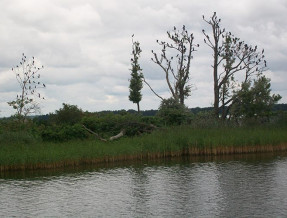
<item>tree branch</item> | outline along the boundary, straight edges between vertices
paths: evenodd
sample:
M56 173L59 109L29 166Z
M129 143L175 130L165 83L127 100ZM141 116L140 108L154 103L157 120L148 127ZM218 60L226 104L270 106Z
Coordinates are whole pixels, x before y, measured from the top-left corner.
M146 82L145 78L143 78L144 83L147 84L150 89L156 96L162 100L164 100L164 98L163 98L156 93L151 87L147 81Z

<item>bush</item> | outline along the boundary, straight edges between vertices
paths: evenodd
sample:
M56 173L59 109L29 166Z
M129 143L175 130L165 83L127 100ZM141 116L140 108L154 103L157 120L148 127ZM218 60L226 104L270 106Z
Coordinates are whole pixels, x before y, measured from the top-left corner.
M71 126L69 125L57 126L53 126L47 127L42 131L41 136L44 141L48 141L61 142L70 140L75 139L84 139L88 138L88 134L86 130L79 124L76 124Z
M181 104L174 99L172 98L168 98L170 99L165 99L162 101L158 111L157 116L161 118L166 125L178 125L190 123L192 114L189 111L187 107Z
M26 131L17 132L13 132L9 131L10 132L5 131L0 133L0 145L5 146L11 144L33 144L39 141L39 138L38 138L32 134Z
M152 129L151 124L158 126L160 123L160 119L157 117L145 117L137 114L125 112L125 113L116 114L110 113L95 113L90 115L83 118L82 122L86 127L100 135L105 138L118 134L121 130L125 129L125 135L129 136L133 136L138 135L144 132L148 132Z
M55 114L51 115L52 121L53 121L57 124L62 125L64 124L73 125L80 122L84 114L82 110L78 108L79 107L75 105L71 105L63 103L63 108L57 110Z
M94 114L83 118L82 123L88 128L97 133L104 133L114 135L114 134L118 134L120 130L124 128L129 124L127 123L138 122L140 118L138 115L126 113L124 114L102 113L96 113Z

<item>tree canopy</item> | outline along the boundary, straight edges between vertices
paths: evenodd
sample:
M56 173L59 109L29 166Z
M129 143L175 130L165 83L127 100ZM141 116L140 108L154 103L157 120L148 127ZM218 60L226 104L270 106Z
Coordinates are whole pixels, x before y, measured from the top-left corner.
M139 102L141 101L142 97L141 90L143 87L143 75L141 71L142 71L139 64L139 59L141 51L140 44L138 41L134 41L132 40L133 45L132 48L132 56L133 56L131 60L132 69L131 70L131 76L129 88L130 93L129 98L130 101L137 104L138 113L139 111L140 113L140 109Z

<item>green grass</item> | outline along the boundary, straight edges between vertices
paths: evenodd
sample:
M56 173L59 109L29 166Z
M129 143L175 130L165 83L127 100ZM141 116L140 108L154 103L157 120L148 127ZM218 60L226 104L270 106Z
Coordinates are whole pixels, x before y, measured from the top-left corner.
M125 137L113 142L104 142L96 140L77 140L61 143L53 143L43 142L38 139L34 139L32 136L19 133L12 135L1 136L0 149L0 170L10 169L14 169L59 167L67 165L109 161L116 161L128 159L153 158L175 155L180 155L184 153L183 151L195 149L202 151L201 154L210 154L211 149L215 149L224 147L226 149L230 148L232 153L233 149L240 148L245 148L244 152L248 152L248 148L269 146L268 147L283 145L287 148L287 129L285 128L234 128L213 128L197 129L186 126L179 126L153 132L152 134L131 138ZM254 153L254 148L249 150Z

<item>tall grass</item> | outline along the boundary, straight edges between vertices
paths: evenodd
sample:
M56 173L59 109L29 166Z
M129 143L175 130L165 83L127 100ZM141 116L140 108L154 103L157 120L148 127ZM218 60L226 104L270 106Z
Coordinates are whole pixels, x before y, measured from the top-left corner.
M66 166L87 164L103 162L110 162L134 159L153 159L162 157L166 157L186 155L212 155L234 153L238 153L259 152L281 150L287 150L287 128L223 128L193 128L189 126L180 126L156 131L151 134L130 138L122 138L117 141L108 142L104 142L93 140L77 140L61 143L43 142L30 136L24 136L19 133L16 138L12 139L7 136L0 136L6 140L6 142L0 141L0 170L47 168L53 168ZM20 137L25 140L20 143Z

